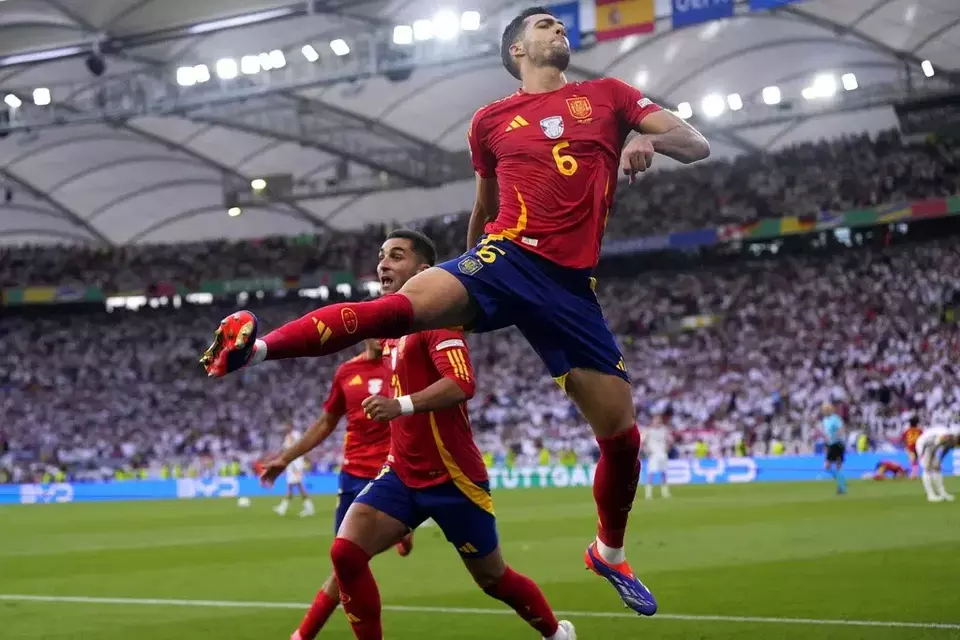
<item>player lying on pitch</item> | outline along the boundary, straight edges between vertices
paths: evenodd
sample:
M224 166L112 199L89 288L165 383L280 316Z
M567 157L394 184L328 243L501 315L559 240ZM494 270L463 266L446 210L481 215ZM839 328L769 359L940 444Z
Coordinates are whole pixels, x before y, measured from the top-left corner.
M922 473L921 480L929 502L954 501L954 496L946 492L943 481L942 470L942 461L950 451L960 443L960 427L947 427L939 426L928 429L922 433L916 442L916 446L919 458L922 465Z
M287 446L280 454L262 462L261 481L270 486L290 464L321 444L331 435L342 417L346 416L346 431L341 469L339 476L338 501L335 515L334 534L338 531L350 506L365 486L377 475L387 458L390 448L390 429L388 424L368 418L362 404L368 398L382 392L389 383L391 373L383 361L381 344L378 340L368 339L362 354L340 365L336 372L321 416L300 440ZM331 574L324 583L291 640L314 640L340 602L340 594L335 576ZM397 544L398 552L403 556L409 555L413 547L412 532Z
M877 481L884 480L888 475L894 479L905 478L908 474L907 469L895 462L890 460L882 460L877 463L873 472L865 474L865 478L871 478Z
M202 361L210 376L220 376L263 361L332 354L369 337L390 338L444 327L463 327L479 333L516 325L540 356L552 376L575 403L597 436L600 453L593 489L599 518L598 533L585 552L586 565L614 585L627 607L647 616L656 613L656 601L625 560L624 537L639 478L640 435L636 425L630 383L616 340L607 325L595 295L593 277L619 171L633 178L648 168L657 152L687 163L708 157L709 144L696 130L619 79L606 78L570 83L564 74L571 56L564 25L545 9L535 6L516 17L503 32L501 51L504 67L523 84L521 90L476 112L467 134L477 178L476 200L469 226L468 251L458 258L419 273L395 293L371 302L328 305L257 339L258 326L254 315L243 310L224 319ZM630 130L641 133L626 143Z

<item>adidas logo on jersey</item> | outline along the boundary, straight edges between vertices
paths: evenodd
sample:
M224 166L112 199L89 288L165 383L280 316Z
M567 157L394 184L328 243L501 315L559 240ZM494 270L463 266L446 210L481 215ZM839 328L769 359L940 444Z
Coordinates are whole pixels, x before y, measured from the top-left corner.
M355 375L350 381L348 385L349 386L355 386L362 385L363 381L360 375Z
M523 117L518 115L508 124L505 130L508 132L515 129L523 127L530 125Z

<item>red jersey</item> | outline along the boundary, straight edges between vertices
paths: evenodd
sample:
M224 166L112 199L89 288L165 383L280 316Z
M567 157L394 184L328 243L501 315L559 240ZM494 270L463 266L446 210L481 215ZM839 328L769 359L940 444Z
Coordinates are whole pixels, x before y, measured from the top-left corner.
M922 433L922 429L918 427L908 427L902 434L901 439L906 449L911 452L916 453L916 442Z
M489 497L476 483L488 481L488 475L480 452L474 442L465 402L456 406L434 412L399 417L391 421L391 447L388 462L401 481L410 488L424 488L452 481L468 496L476 500L483 500L480 492ZM384 357L392 368L391 388L394 397L415 393L444 378L453 379L471 398L475 388L474 374L463 332L450 330L433 330L384 341Z
M529 94L521 91L484 107L474 115L468 134L473 167L482 178L497 178L500 198L498 217L484 228L487 234L502 236L562 266L580 269L593 268L597 264L607 218L611 209L618 178L620 156L626 137L645 117L661 109L635 88L617 79L606 78L583 82L570 82L559 90L542 94Z
M361 405L367 397L382 393L387 387L391 374L381 359L369 359L363 354L342 364L335 374L328 397L324 404L324 411L338 419L345 414L347 421L343 457L342 470L357 477L370 479L375 478L385 462L390 450L390 430L388 424L368 419Z

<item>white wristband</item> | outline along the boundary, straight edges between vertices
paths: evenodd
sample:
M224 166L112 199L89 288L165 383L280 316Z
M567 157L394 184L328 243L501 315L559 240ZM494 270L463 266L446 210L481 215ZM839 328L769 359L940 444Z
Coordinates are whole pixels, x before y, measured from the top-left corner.
M405 395L397 398L401 411L401 415L407 416L414 414L414 405L412 400L409 395Z
M255 343L251 357L246 366L250 366L258 364L265 360L267 353L267 348L265 342L259 339Z

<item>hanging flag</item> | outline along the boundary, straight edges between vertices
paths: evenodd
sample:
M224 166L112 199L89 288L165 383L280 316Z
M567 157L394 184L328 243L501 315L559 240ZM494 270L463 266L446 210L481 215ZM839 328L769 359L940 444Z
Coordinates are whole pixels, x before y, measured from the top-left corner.
M576 50L580 48L581 44L580 5L579 1L574 1L561 4L547 6L547 10L560 21L564 23L571 49Z
M734 0L672 0L672 25L674 29L708 21L732 17L734 13Z
M803 0L749 0L749 9L752 11L771 9L798 2Z
M654 31L655 23L654 0L596 0L596 35L597 41L605 41L624 37L628 35L650 33Z

